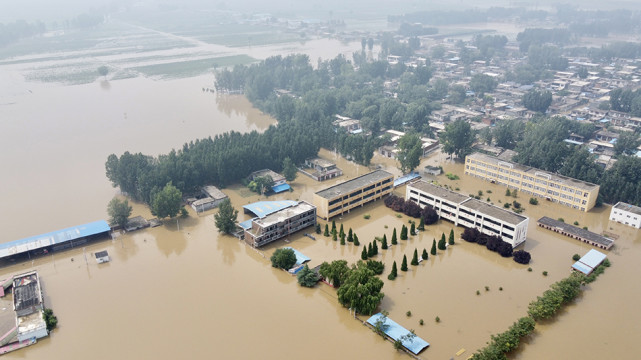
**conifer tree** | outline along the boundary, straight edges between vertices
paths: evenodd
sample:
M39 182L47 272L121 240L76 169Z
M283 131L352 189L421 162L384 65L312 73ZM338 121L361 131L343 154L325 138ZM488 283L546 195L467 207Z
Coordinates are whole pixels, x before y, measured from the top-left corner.
M353 237L354 239L354 245L356 246L360 246L360 243L358 238L356 234L354 233Z
M330 236L328 224L325 224L324 236L327 237L329 237Z
M407 259L405 254L402 261L401 270L402 271L408 271L407 263Z
M438 249L441 250L445 250L446 248L446 241L445 234L443 233L441 238L438 243Z
M370 257L374 256L373 247L371 241L368 245L367 254L368 257Z
M414 222L412 222L410 229L410 233L413 237L415 234L415 232L416 230Z
M341 222L339 234L340 237L344 237L345 236L344 227L343 229L343 225Z
M424 247L422 254L422 256L421 256L423 260L427 260L428 258L428 254L425 248Z
M391 272L388 276L388 280L394 280L397 276L397 266L395 261L394 261Z
M363 250L361 255L361 259L363 260L367 260L368 258L368 254L365 246L364 245Z
M437 254L436 241L437 240L433 239L433 242L430 253L433 255L436 255Z
M347 239L348 242L353 242L353 233L351 227L348 232Z
M424 229L424 220L422 216L420 219L420 221L417 229L420 231L424 231L425 227Z
M332 233L332 239L333 241L337 241L337 232L334 230Z
M377 242L375 239L373 242L373 247L372 245L373 250L373 254L376 255L378 254L378 249Z
M393 245L397 245L397 237L396 228L394 228L391 240L391 244Z
M318 234L321 234L321 225L318 223L317 223L315 228L315 232Z
M406 226L404 224L400 232L400 239L403 240L407 240L408 238L407 230L408 232L408 230Z
M449 235L449 245L453 245L455 244L454 239L454 232L452 228Z
M334 232L336 231L336 227L335 220L332 220L332 226L331 230Z
M340 241L340 245L345 245L346 242L345 237L344 235L343 237L341 237Z
M411 265L415 266L419 264L418 259L418 253L416 247L415 250L413 254L413 259L412 257Z
M382 242L381 249L385 250L388 249L388 246L386 237L385 234L382 240Z

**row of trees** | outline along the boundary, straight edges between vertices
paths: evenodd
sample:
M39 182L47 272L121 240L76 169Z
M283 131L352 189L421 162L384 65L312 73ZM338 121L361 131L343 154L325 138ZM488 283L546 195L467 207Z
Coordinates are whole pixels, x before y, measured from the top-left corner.
M371 315L376 309L384 296L381 290L384 284L382 280L375 275L382 272L382 263L374 261L370 261L366 262L360 261L350 267L345 260L337 260L330 263L324 262L320 267L319 271L320 275L338 289L338 300L341 305L354 310L358 313Z
M415 218L421 218L421 223L419 226L419 230L423 230L421 225L430 225L436 223L439 218L437 213L431 206L427 205L423 208L411 200L406 200L394 194L389 194L384 200L384 205L395 211L404 213L406 215Z
M475 243L485 246L488 250L499 253L503 257L511 257L513 254L513 249L512 245L504 241L498 236L494 236L488 235L481 233L478 229L474 228L466 228L462 234L461 238L468 242Z

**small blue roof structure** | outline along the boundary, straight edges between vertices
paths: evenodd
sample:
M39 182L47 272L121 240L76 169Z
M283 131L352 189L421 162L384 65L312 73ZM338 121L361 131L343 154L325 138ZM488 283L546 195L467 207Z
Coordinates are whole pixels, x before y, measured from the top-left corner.
M606 255L594 249L592 249L574 264L572 268L585 274L585 275L589 275L592 271L604 261L606 257Z
M366 322L375 327L378 319L385 317L383 332L388 336L394 340L398 340L402 337L410 333L409 331L392 320L386 317L382 314L378 313L369 318ZM403 346L416 355L421 352L424 348L429 347L429 343L417 336L412 339L403 339L402 342Z
M256 218L252 218L252 219L247 220L239 223L238 225L245 230L250 229L252 225L252 221Z
M48 233L0 244L0 258L23 253L33 250L39 249L98 234L110 231L111 229L107 222L103 220L97 221Z
M290 185L285 183L286 184L277 185L271 188L274 193L278 193L290 190L291 189Z
M243 206L245 212L250 212L262 219L266 216L283 209L297 204L297 201L285 200L279 201L261 201L246 205Z
M569 139L564 139L564 142L576 145L581 145L584 143L582 142Z
M395 180L394 181L393 186L396 187L404 184L408 182L417 178L421 178L418 172L413 172L408 174L407 174L400 177Z
M296 262L295 266L297 266L301 265L306 262L311 260L312 259L308 257L303 254L297 250L291 247L284 247L285 249L289 249L293 250L296 256Z

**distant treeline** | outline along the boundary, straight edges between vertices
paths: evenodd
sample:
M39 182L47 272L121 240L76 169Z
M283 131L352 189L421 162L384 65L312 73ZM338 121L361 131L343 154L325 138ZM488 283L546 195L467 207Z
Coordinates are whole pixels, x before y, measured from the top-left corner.
M23 20L19 20L12 23L4 24L0 23L0 46L5 46L18 40L22 38L25 38L44 33L46 30L45 24L39 21L34 23L28 23Z
M427 25L443 25L485 22L492 20L505 20L505 18L515 16L524 20L545 19L548 15L547 11L539 10L532 11L521 8L492 7L485 10L473 9L444 11L440 10L415 12L407 14L395 16L392 15L388 16L388 21L394 23L421 23Z

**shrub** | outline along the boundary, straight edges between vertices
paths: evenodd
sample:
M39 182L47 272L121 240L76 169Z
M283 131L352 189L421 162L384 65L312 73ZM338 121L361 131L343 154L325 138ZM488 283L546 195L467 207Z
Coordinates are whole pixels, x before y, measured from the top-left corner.
M384 263L380 261L371 260L367 260L366 264L365 262L366 267L373 271L376 275L380 275L383 273L384 269Z
M511 196L511 194L510 189L506 189L505 196Z
M499 287L499 291L503 291L503 288L501 287Z
M498 253L503 257L511 257L513 254L513 249L512 245L506 242L502 241L500 242L498 249Z
M578 221L574 221L573 225L578 226L579 224L579 222Z
M543 276L547 276L548 274L548 272L546 271L544 271L542 272Z
M278 268L285 269L283 270L288 270L296 264L296 257L294 251L290 248L280 248L275 250L274 254L270 258L272 266Z
M463 232L461 236L462 239L468 242L473 242L471 243L477 242L478 237L480 236L480 232L475 228L466 228Z
M528 269L528 272L532 272L532 268L530 266Z
M485 290L486 292L489 291L489 286L485 286Z
M411 311L407 311L406 314L407 317L411 317L412 316L412 312Z
M43 318L45 322L47 331L52 331L55 327L56 329L58 320L56 316L55 316L52 309L46 308L43 311Z
M439 218L437 213L434 209L434 208L428 205L427 205L422 209L421 214L422 219L423 217L424 223L425 225L429 225L433 224L437 222Z
M492 192L492 190L486 190L486 193L491 194Z
M424 323L423 319L420 319L419 321L419 325L423 326L424 324Z
M529 264L529 263L531 259L531 255L527 251L523 250L518 250L513 252L513 258L515 262L522 264ZM529 268L528 271L531 271L531 268Z
M319 278L318 274L309 268L308 265L304 265L304 268L299 271L297 275L297 280L300 285L306 287L314 287L317 282L318 282Z
M512 204L507 202L505 203L504 204L504 208L508 209L510 208Z
M483 196L483 191L482 190L478 190L478 196Z
M478 289L476 292L476 295L480 295L480 291Z
M579 254L575 254L572 256L572 260L577 261L580 259L580 255Z
M436 316L435 318L435 322L437 323L441 323L439 322L441 321L439 316Z
M512 202L512 204L515 209L519 209L521 208L521 204L515 200L515 201Z
M529 199L529 204L534 205L538 205L538 201L537 199L532 197L532 198Z
M367 214L363 215L363 218L367 220L370 219L371 215L370 217L370 214Z
M561 222L564 222L564 219L561 217L560 216L557 220Z
M459 176L451 173L447 173L446 176L448 179L453 181L455 180L459 180L460 178Z

